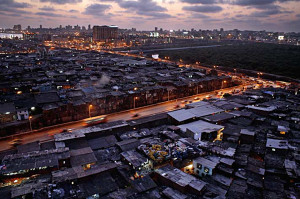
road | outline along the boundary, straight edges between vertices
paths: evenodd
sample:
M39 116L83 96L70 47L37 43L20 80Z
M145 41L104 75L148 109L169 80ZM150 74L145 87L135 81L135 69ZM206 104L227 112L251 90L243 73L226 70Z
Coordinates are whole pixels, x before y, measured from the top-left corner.
M214 97L219 97L215 95L216 91L211 91L213 92L204 93L176 100L161 103L148 106L120 112L107 115L108 122L116 121L121 120L133 120L132 116L137 113L139 116L138 118L166 112L182 108L186 105L181 102L186 100L195 102L206 98L206 96L211 95ZM64 129L77 129L84 128L85 124L84 120L68 123L60 125L52 126L51 129L47 128L39 130L29 133L19 135L15 135L4 139L0 139L0 151L7 150L11 148L11 143L13 139L18 139L22 140L22 144L24 144L36 141L41 141L41 142L53 139L53 135L59 133ZM240 85L240 86L229 88L218 90L224 93L230 92L235 89L242 89L244 85ZM198 100L194 100L195 97L201 98ZM180 107L176 107L177 104ZM94 117L90 119L98 118Z
M205 48L220 47L222 46L220 45L211 45L207 46L198 46L184 47L168 48L159 49L155 49L143 50L143 53L151 52L166 51L179 50L192 49ZM135 53L140 51L138 50L129 50L131 51L127 51L129 53ZM119 51L122 52L126 52L126 51Z

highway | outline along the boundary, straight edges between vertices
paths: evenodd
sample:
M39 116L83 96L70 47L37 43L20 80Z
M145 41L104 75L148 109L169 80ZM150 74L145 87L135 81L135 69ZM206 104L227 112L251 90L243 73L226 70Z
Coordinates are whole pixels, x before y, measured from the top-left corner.
M208 46L198 46L182 47L169 48L155 49L143 50L143 53L151 52L164 51L180 50L192 49L205 48L220 47L222 46L220 45L210 45ZM129 50L131 51L127 51L129 53L136 53L140 51L137 50ZM125 52L125 51L119 51L121 52Z
M211 91L213 92L204 93L180 99L147 106L120 112L109 114L107 116L108 123L109 122L121 120L126 120L126 121L156 114L170 111L183 108L186 104L181 101L192 101L194 102L199 101L205 98L209 95L212 95L212 97L220 97L215 94L218 91ZM22 144L24 144L36 141L41 141L41 142L53 139L53 135L59 133L65 129L79 129L85 127L85 120L80 120L82 121L77 121L50 127L23 134L16 135L5 138L0 139L0 151L2 151L10 149L12 140L17 139L22 140ZM218 90L224 93L228 93L235 89L242 89L244 85L234 87ZM138 113L138 117L134 118L132 116ZM201 98L198 100L194 100L195 97ZM90 119L94 119L98 117L94 117ZM179 105L179 107L175 106Z

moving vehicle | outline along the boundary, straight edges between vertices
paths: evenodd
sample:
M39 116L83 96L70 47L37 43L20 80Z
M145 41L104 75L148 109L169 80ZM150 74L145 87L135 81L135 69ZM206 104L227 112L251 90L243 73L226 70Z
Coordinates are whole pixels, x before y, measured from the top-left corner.
M104 115L100 116L94 119L85 119L84 124L85 122L85 126L91 126L103 123L106 123L107 121L107 115Z
M131 116L134 118L139 117L139 114L137 113Z
M10 143L11 146L16 147L17 147L17 146L22 144L22 140L17 138L15 139L13 139Z
M206 99L210 99L214 96L212 95L208 95L207 94Z
M175 107L173 108L179 108L181 106L178 104L173 106Z
M62 129L60 133L71 133L72 131L72 129Z

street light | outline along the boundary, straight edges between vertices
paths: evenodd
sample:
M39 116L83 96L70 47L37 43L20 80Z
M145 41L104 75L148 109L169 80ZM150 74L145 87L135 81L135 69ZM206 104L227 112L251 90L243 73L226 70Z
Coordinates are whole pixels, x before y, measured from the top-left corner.
M139 97L134 97L134 110L135 108L135 102L138 98Z
M257 74L259 79L260 75L263 75L263 73L259 72Z
M221 89L225 88L224 87L224 82L226 85L227 81L225 80L223 81L222 82Z
M29 118L30 130L32 133L32 126L31 122L32 116L29 116L28 120Z
M94 105L89 105L89 116L91 119L91 109L93 106Z

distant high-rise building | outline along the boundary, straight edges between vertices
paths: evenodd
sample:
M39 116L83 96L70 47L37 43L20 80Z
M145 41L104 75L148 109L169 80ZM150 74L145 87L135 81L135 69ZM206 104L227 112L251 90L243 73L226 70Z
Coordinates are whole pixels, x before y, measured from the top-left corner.
M75 27L74 25L74 30L80 31L81 29L82 28L78 25L76 25Z
M31 28L29 25L27 28L28 32Z
M62 29L62 25L61 26L60 24L59 29Z
M41 30L43 28L41 24L40 27Z
M159 31L158 30L158 27L155 27L155 32Z
M88 26L88 30L91 30L91 25L89 24Z
M93 29L93 41L105 41L115 39L117 39L118 35L118 27L116 26L94 26Z
M72 30L72 26L71 25L67 25L66 28L66 30Z
M18 25L14 25L13 28L13 30L17 31L21 31L22 29L21 30L21 25L19 23Z

